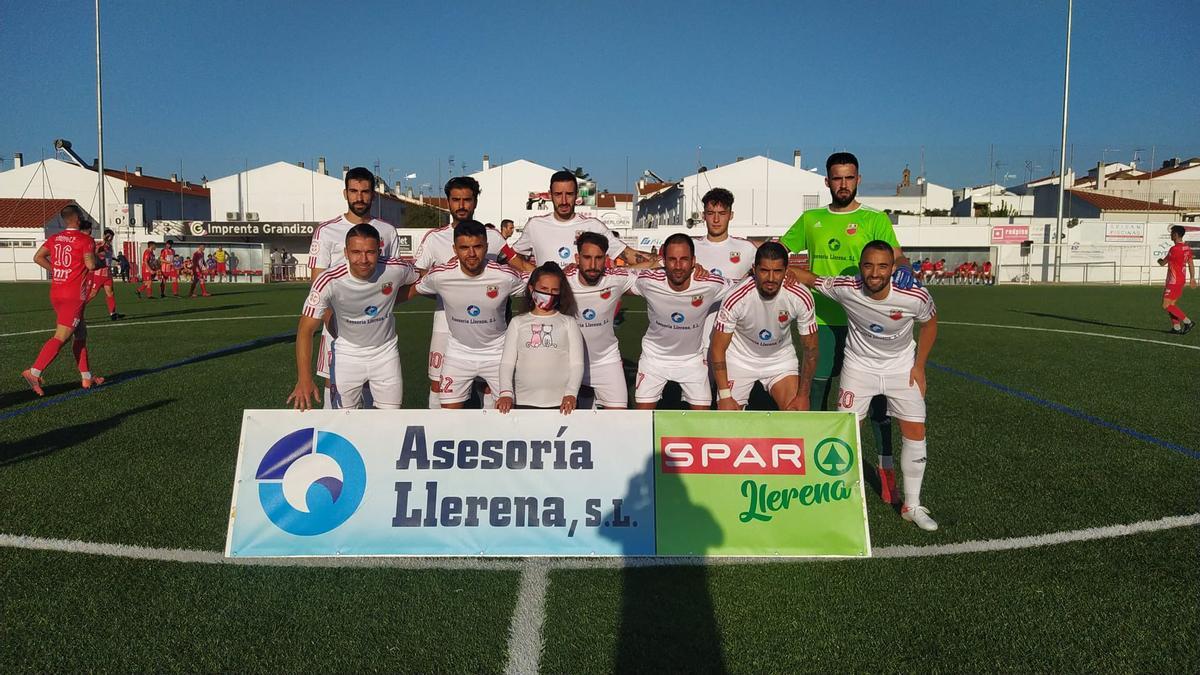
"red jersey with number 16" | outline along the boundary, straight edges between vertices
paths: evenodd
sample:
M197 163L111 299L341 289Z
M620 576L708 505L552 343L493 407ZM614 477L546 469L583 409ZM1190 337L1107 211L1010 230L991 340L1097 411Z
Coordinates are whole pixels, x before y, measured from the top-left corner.
M1166 285L1171 286L1177 285L1182 286L1185 280L1185 268L1189 262L1193 260L1193 253L1189 245L1183 242L1180 242L1173 245L1169 250L1166 256L1168 271L1167 276Z
M84 258L87 253L95 253L95 239L77 229L68 229L51 236L46 241L44 245L50 254L51 269L51 296L62 298L84 298L86 291L85 287L88 276Z

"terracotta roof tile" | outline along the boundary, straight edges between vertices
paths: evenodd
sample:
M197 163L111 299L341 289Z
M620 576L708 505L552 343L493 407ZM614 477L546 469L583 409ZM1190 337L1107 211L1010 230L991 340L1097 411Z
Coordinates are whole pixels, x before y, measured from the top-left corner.
M0 228L41 228L49 221L56 217L61 209L75 201L67 199L0 198Z
M174 182L168 179L151 176L141 175L122 170L106 169L105 174L125 181L132 187L168 192L176 194L182 193L191 196L206 198L210 197L210 190L204 187L181 182Z
M1145 211L1186 212L1186 208L1153 202L1149 203L1143 200L1124 198L1090 191L1076 190L1066 190L1073 196L1102 210L1109 211Z

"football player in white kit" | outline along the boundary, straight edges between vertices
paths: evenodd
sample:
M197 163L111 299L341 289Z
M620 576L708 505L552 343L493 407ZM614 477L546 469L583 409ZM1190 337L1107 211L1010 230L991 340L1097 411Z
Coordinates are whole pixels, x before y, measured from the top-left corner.
M470 395L475 378L483 378L494 393L500 391L499 368L507 325L506 312L508 297L524 294L525 282L521 275L512 269L487 260L487 227L476 221L470 220L456 225L454 229L455 260L434 267L412 288L411 293L438 297L444 309L450 334L441 370L439 393L441 408L461 409Z
M343 195L347 202L347 211L338 217L319 224L314 232L310 250L312 279L316 280L325 270L347 261L343 251L347 232L356 225L369 222L378 232L381 249L380 256L385 258L398 255L398 239L394 226L387 222L370 216L375 190L375 177L370 170L363 167L356 167L346 172ZM332 354L332 343L336 336L336 323L331 315L326 316L317 365L317 376L329 379L329 365ZM327 408L332 405L333 395L327 384L324 403ZM369 401L369 390L365 395Z
M576 320L584 338L586 355L583 385L592 388L595 404L606 409L623 409L628 407L628 392L618 340L615 334L614 317L622 295L630 291L638 275L620 267L606 269L609 240L597 232L583 232L576 242L576 265L568 267L566 275L577 306Z
M297 382L287 401L303 411L320 399L311 371L313 333L323 325L325 317L331 312L336 329L329 366L334 408L362 408L364 385L370 384L376 408L391 408L401 407L403 388L393 310L396 300L408 297L406 287L417 282L419 276L411 265L396 258L380 257L380 232L370 224L362 223L350 228L344 240L345 262L325 270L314 282L303 308L296 339Z
M919 499L927 458L925 419L926 364L937 334L936 306L925 288L900 289L890 282L896 259L892 245L878 239L864 245L860 260L858 276L817 277L806 271L799 272L800 281L840 304L846 311L849 329L839 386L838 409L855 412L860 422L866 416L872 397L883 394L887 398L888 414L899 421L902 438L901 473L904 501L900 515L926 531L937 530L937 524ZM914 323L921 323L919 339L914 345Z
M558 171L552 175L550 182L550 192L554 207L552 213L530 218L517 241L512 247L514 254L509 257L509 264L524 272L531 272L536 266L531 258L539 264L552 261L563 268L573 261L576 239L584 232L595 232L604 236L609 240L610 254L619 256L631 264L652 262L652 257L628 247L605 225L595 218L585 217L575 213L575 204L578 193L578 180L570 171Z
M444 189L452 219L451 224L428 231L421 241L415 256L415 265L422 277L435 266L451 262L454 258L454 228L458 223L473 220L481 188L475 179L467 176L452 177L445 185ZM440 298L433 316L433 324L428 359L428 376L430 384L429 409L440 408L440 392L441 370L450 333ZM493 228L487 228L487 260L495 260L501 255L512 255L502 234Z
M718 410L737 410L745 407L755 382L761 382L781 410L808 410L811 384L817 365L818 344L813 297L808 289L786 278L789 254L781 244L769 241L756 250L753 266L753 276L734 286L720 306L711 340L710 363L714 378L718 384ZM796 325L803 347L803 367L799 367L796 351L791 338L791 326Z
M708 410L712 400L707 362L703 346L703 329L711 307L725 298L732 284L726 280L713 274L694 279L694 242L686 235L678 233L666 238L662 248L663 269L638 272L630 292L645 297L649 324L643 340L635 384L635 408L640 409L655 409L667 381L675 381L681 386L684 398L694 410Z
M700 265L707 273L718 275L735 282L744 278L751 270L757 249L753 243L746 239L730 236L728 230L734 214L732 210L734 195L728 190L718 187L710 190L702 197L704 208L703 215L707 230L707 235L694 237L696 264Z

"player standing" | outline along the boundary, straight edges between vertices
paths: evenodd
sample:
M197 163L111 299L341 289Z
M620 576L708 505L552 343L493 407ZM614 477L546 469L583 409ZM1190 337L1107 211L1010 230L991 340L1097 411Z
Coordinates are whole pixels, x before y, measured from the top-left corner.
M678 232L665 239L662 249L664 269L639 272L630 292L645 297L649 326L643 338L635 385L635 408L640 409L654 409L667 382L674 381L680 385L684 398L694 410L707 410L712 403L707 362L704 351L703 330L712 307L726 296L731 284L720 276L706 275L694 280L695 263L693 239Z
M96 269L91 272L90 284L92 288L89 299L97 294L102 289L105 294L105 298L110 317L113 322L126 316L117 312L111 269L113 252L112 242L115 235L114 231L110 229L105 229L101 243L97 245L95 251L98 262ZM91 236L91 222L83 221L80 226L81 231Z
M855 412L860 422L866 416L874 398L881 395L886 398L888 414L898 419L902 438L901 468L904 498L900 516L929 532L939 527L919 501L927 456L925 420L926 365L937 334L936 307L928 291L922 288L901 289L890 281L894 270L894 244L876 239L863 248L857 276L816 276L806 272L798 274L802 281L845 309L849 328L838 397L838 409ZM913 344L914 323L921 323L919 342Z
M566 170L553 173L550 182L550 192L554 207L552 213L530 218L517 241L511 248L515 250L508 263L523 272L533 271L535 265L531 259L540 263L553 261L561 267L570 263L574 254L576 240L582 232L595 232L608 238L611 252L631 264L652 262L650 257L625 245L612 230L595 218L581 216L575 212L576 200L578 193L578 180L574 174Z
M42 373L57 356L66 340L73 337L73 351L81 377L82 387L87 388L104 383L103 378L93 375L90 371L86 341L86 324L83 313L90 291L88 280L89 273L100 265L95 253L95 240L79 229L83 219L82 209L71 203L59 212L66 229L49 237L34 255L34 262L50 273L50 300L56 316L55 334L44 343L32 366L21 373L22 377L38 396L44 395Z
M1191 287L1197 286L1193 253L1189 245L1183 242L1186 231L1183 225L1175 225L1170 228L1170 236L1173 244L1164 257L1157 260L1159 265L1168 267L1162 306L1172 320L1172 333L1185 334L1194 327L1194 323L1176 304L1182 295L1185 280L1184 273L1185 264L1188 269Z
M219 282L223 280L227 273L227 254L220 245L212 255L216 265L215 270L216 278Z
M173 243L169 240L167 240L163 249L160 253L160 259L161 263L159 272L160 298L165 298L165 284L168 279L172 282L173 297L179 298L178 288L179 286L179 270L176 264L176 254L173 248Z
M347 232L358 224L369 224L376 229L381 248L380 256L385 258L395 256L398 251L398 240L394 225L370 216L375 190L375 175L365 167L355 167L347 172L344 182L343 195L347 203L347 211L338 217L322 223L314 230L310 251L311 274L314 280L327 269L347 261L344 251ZM331 312L327 312L317 364L317 375L328 380L330 360L332 356L332 342L336 337L336 325ZM327 387L325 404L330 406L333 394Z
M408 298L407 287L417 281L417 273L411 265L398 258L380 258L380 232L372 224L355 224L347 231L343 249L346 261L325 271L315 280L303 308L296 339L297 383L287 401L303 411L320 398L311 370L313 333L322 326L329 309L337 324L337 337L333 340L330 370L334 395L333 408L361 408L364 402L363 391L369 382L375 408L397 409L401 406L403 391L401 368L393 309L398 298Z
M568 268L566 276L577 306L576 321L583 336L586 349L585 366L582 385L591 388L596 406L608 409L624 409L628 407L628 392L618 340L615 334L615 315L623 295L630 291L638 276L624 268L606 268L609 238L595 232L583 232L576 242L576 266Z
M746 239L730 236L728 229L734 214L732 210L734 195L728 190L718 187L710 190L702 197L704 207L703 216L707 231L705 236L693 237L696 262L709 273L724 277L734 282L740 281L749 273L753 265L756 249L755 245Z
M449 337L442 366L439 386L440 408L459 409L469 397L476 377L484 379L493 392L500 392L499 371L507 325L506 314L508 297L523 294L525 286L521 276L509 267L487 260L488 241L487 228L476 220L457 223L454 229L454 259L432 268L412 289L411 293L439 297L448 322Z
M454 228L460 223L473 220L481 188L475 179L467 176L460 176L449 179L444 188L452 218L451 224L428 231L421 241L415 256L415 265L419 273L423 276L436 266L451 262L454 258ZM434 312L427 371L430 385L428 407L433 410L440 407L440 394L441 369L450 332L440 298ZM512 253L501 233L493 228L486 228L488 260L497 260L506 250Z
M157 245L153 242L148 242L145 249L142 254L141 273L141 283L135 290L135 294L140 298L145 291L145 299L153 299L152 286L159 264L155 249Z
M192 298L196 297L195 292L198 284L203 298L211 295L207 290L205 280L206 262L205 249L204 244L200 243L192 254L191 258L192 272L192 279L188 297Z
M837 152L827 158L825 185L830 189L831 201L827 206L805 211L779 241L793 254L808 250L808 270L820 276L855 274L860 253L867 242L878 239L888 242L894 249L897 272L896 286L908 289L914 284L912 271L901 250L890 220L886 214L859 203L856 198L861 179L857 157L847 152ZM820 359L814 380L818 410L828 409L831 379L840 373L843 349L847 338L847 314L837 303L818 295L816 302ZM872 427L879 450L881 497L890 503L896 502L890 422L886 414L886 403L881 397L871 408Z
M721 304L711 339L710 365L718 388L718 409L736 410L746 406L755 381L761 382L781 410L809 410L811 384L818 360L819 347L813 297L807 288L786 278L789 254L780 243L767 242L757 249L753 263L753 276L736 285ZM793 324L800 335L803 348L803 368L799 364L790 333Z

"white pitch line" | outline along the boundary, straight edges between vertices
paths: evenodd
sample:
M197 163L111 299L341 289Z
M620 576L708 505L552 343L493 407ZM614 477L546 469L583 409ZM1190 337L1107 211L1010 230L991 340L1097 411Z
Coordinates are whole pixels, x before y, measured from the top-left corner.
M298 319L299 314L286 314L282 315L267 315L176 319L153 321L138 321L89 324L87 329L92 330L100 328L116 328L149 325L215 321L231 321L288 318ZM53 333L55 329L39 329L28 331L0 334L0 338L47 333ZM415 310L417 311L394 312L393 315L418 314L432 314L434 310Z
M548 571L552 563L543 559L532 558L527 560L521 574L517 601L509 628L508 651L508 662L504 672L508 675L513 675L539 672L541 654L543 649L543 629L545 617L545 606L548 584Z
M996 328L1081 335L1111 339L1141 342L1195 350L1200 350L1200 346L1167 341L1083 331L1038 327L1020 326L967 322L945 321L938 320L939 325L953 325Z
M4 534L0 534L0 548L10 548L88 554L129 559L239 566L318 567L388 567L392 568L499 571L525 570L531 561L543 565L547 570L572 569L607 569L691 565L751 565L864 560L856 557L808 557L762 556L712 557L566 557L495 558L406 556L324 556L281 558L227 558L219 551L161 548ZM874 547L874 558L914 558L1024 549L1128 536L1145 533L1200 525L1200 513L1181 516L1173 516L1121 525L1103 526L1028 536L920 546L903 545Z

